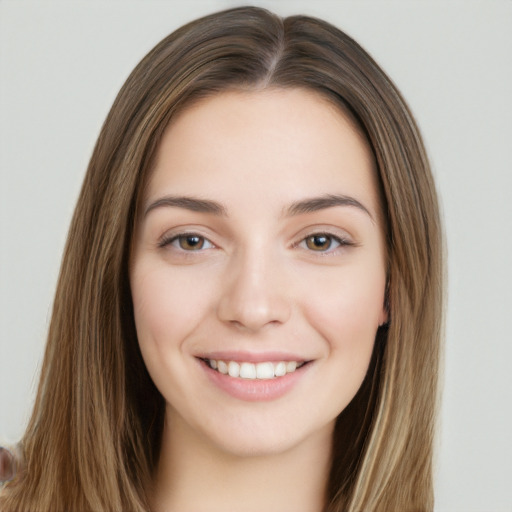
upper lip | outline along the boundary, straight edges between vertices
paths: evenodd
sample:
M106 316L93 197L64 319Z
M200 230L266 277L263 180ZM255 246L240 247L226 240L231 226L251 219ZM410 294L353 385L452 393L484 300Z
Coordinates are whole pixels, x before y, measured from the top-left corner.
M286 362L290 361L303 362L311 360L299 355L286 352L274 351L257 353L259 352L233 351L215 351L213 352L203 353L196 356L200 359L206 359L227 361L256 363L267 362L278 362L282 361Z

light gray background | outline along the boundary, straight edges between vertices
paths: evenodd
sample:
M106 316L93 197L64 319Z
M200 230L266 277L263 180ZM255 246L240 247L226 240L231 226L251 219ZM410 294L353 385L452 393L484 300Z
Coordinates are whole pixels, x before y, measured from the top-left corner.
M512 211L510 197L512 189L512 0L455 1L389 0L298 1L253 1L284 15L306 13L323 17L350 33L372 54L396 82L413 108L425 137L443 202L449 255L449 291L444 394L437 469L437 512L512 512L512 380L511 376L512 340L509 324L512 313ZM203 14L240 4L232 1L42 1L2 0L0 8L0 438L13 441L21 435L31 409L61 255L71 214L95 139L115 95L134 65L163 37L183 23Z

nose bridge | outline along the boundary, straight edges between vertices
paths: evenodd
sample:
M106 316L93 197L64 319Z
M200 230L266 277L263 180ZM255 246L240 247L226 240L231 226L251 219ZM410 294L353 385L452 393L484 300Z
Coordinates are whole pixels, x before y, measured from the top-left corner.
M278 251L261 243L240 250L234 256L228 269L226 279L223 285L218 307L218 315L221 320L254 332L269 324L277 324L286 322L290 315L291 307L287 298L287 289Z

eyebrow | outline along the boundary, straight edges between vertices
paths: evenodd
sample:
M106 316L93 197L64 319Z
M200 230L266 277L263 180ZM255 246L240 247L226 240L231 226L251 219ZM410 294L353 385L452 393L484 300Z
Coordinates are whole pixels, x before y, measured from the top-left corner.
M149 204L144 211L144 217L151 211L160 207L177 207L200 213L208 213L216 215L226 215L226 209L221 204L214 201L186 196L165 196Z
M373 222L374 220L368 209L362 203L350 196L334 194L330 194L322 196L304 199L293 203L285 209L284 215L289 217L303 214L310 213L337 206L354 207L362 211L368 215ZM154 209L162 207L177 207L200 213L207 213L225 217L227 214L226 208L221 204L211 200L196 198L188 196L166 196L156 200L148 205L144 212L144 216Z
M309 198L292 203L285 211L285 216L293 216L308 213L310 213L329 208L339 206L343 206L354 207L362 211L368 215L373 222L374 220L369 210L360 202L356 199L350 196L333 194L329 194L324 196Z

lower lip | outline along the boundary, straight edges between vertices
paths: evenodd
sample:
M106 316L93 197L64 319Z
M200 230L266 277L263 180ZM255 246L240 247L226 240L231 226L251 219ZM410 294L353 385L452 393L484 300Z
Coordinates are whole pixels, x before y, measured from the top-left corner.
M247 379L231 377L214 370L205 361L199 361L211 382L223 391L235 398L246 401L270 401L278 399L291 391L293 387L297 384L307 371L311 363L306 364L296 370L281 377L276 377L272 379Z

